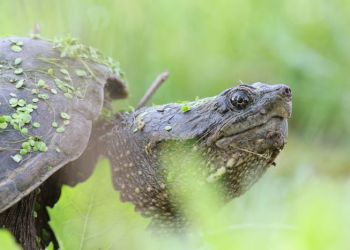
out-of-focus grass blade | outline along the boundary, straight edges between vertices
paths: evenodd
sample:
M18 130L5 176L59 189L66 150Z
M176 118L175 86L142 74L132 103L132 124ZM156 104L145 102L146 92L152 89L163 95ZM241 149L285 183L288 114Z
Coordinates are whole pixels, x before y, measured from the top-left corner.
M0 230L0 249L9 250L20 250L20 247L16 244L14 239L9 232L4 230Z

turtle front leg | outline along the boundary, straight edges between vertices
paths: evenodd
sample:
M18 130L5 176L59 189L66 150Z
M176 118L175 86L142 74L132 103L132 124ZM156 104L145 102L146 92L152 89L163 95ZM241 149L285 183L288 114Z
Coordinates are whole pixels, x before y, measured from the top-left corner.
M17 242L22 246L24 250L31 250L44 249L51 242L53 242L55 249L58 249L58 243L53 232L48 223L49 221L49 216L45 206L40 204L41 198L40 190L36 189L26 197L25 197L13 206L0 214L0 228L9 230L14 236Z
M36 249L36 237L35 218L34 209L36 197L36 193L33 192L24 198L16 204L0 214L0 227L9 230L14 236L19 244L23 246L24 249Z

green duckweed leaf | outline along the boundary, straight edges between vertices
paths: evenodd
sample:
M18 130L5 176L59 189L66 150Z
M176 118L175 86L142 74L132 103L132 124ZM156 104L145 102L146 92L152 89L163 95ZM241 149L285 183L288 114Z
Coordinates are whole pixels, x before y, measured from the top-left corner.
M69 93L65 93L64 96L69 99L72 99L73 97L73 95Z
M79 69L75 71L76 75L80 77L86 77L87 75L86 71Z
M19 80L15 86L17 89L18 89L24 86L24 80L22 79L23 80Z
M58 127L56 130L57 133L63 133L65 130L65 128L63 127Z
M16 107L18 103L18 99L16 98L11 98L9 101L10 106L12 107Z
M18 106L23 107L25 104L26 106L26 101L24 99L20 99L17 104Z
M40 123L36 122L35 122L31 125L35 128L39 128L40 127Z
M40 88L47 88L48 86L45 82L44 80L40 79L37 83L37 87Z
M8 125L7 122L0 122L0 129L6 129Z
M64 112L61 112L60 115L62 119L70 120L68 119L70 119L70 115Z
M48 148L46 144L44 142L40 141L39 141L35 143L34 148L36 148L38 151L43 152L47 152Z
M38 94L38 98L42 99L47 100L49 99L49 95L47 94Z
M22 48L19 46L15 44L11 46L11 50L14 52L18 53L22 51Z
M28 133L28 129L26 128L22 128L20 132L21 132L22 135L27 135Z
M171 131L172 129L172 127L170 126L166 126L163 128L167 131Z
M60 72L65 75L69 75L69 72L65 69L60 69Z
M181 111L181 112L185 113L190 111L191 110L190 106L184 105L183 106L182 105L180 109Z
M14 74L19 75L23 73L23 69L21 68L17 68L14 72Z
M15 64L16 66L21 64L22 63L22 59L20 58L16 58L14 62L14 66Z
M23 156L27 155L29 152L27 149L21 149L20 151L20 155Z
M19 163L22 159L23 157L19 154L17 154L10 157L16 162Z
M54 70L51 68L49 68L47 72L50 76L53 76L54 74Z

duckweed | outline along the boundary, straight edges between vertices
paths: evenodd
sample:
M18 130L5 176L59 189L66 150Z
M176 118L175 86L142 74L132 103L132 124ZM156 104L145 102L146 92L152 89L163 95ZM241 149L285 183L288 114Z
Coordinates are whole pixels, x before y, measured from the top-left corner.
M15 154L17 155L11 156L11 157L14 161L18 163L21 162L23 157L19 154Z
M14 72L14 74L19 75L23 73L23 69L21 68L17 68Z
M35 128L39 128L40 127L40 123L36 122L35 122L31 125Z
M56 130L57 133L63 133L65 130L65 128L63 127L58 127Z
M16 58L14 62L15 67L16 66L21 64L22 63L22 59L20 58Z
M60 115L62 119L70 120L68 119L70 119L70 115L64 112L61 112Z

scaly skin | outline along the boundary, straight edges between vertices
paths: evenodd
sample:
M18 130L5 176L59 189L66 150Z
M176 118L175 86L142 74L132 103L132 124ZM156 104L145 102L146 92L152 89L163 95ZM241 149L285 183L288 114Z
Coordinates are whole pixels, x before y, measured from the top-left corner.
M169 167L174 168L174 160L163 157L175 152L179 154L175 161L181 162L187 155L201 155L200 171L205 178L205 183L199 181L196 185L218 185L224 188L224 199L228 201L244 193L260 178L275 159L286 143L288 126L287 121L291 114L291 91L287 85L268 85L260 83L256 83L252 85L242 85L227 90L217 96L200 100L185 104L168 104L161 106L143 108L132 113L119 114L110 132L101 139L106 142L108 150L107 155L111 162L113 171L113 181L116 189L120 191L122 200L132 202L143 215L155 217L154 224L159 225L165 224L177 228L181 228L187 223L186 218L180 215L179 204L172 198L171 188L181 186L181 179L170 175Z

